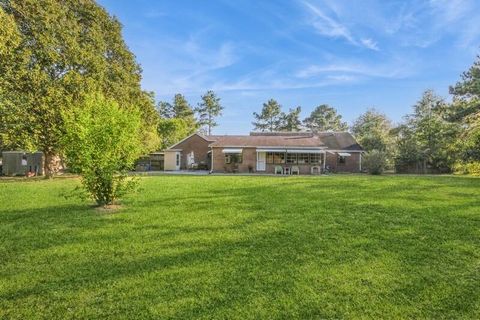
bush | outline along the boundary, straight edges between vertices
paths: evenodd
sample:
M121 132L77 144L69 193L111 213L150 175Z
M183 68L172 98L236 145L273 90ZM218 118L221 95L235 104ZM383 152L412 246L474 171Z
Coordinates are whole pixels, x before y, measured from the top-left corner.
M480 176L480 161L473 161L471 162L457 162L454 166L454 173L459 174L467 174L476 176Z
M82 105L63 115L66 132L63 138L63 142L67 164L71 170L82 175L82 184L85 190L98 204L103 206L112 205L119 198L135 186L135 180L127 175L128 170L132 168L142 151L141 134L141 119L140 112L135 108L120 108L118 104L99 95L94 95L87 98Z
M373 175L378 175L382 174L385 169L387 165L387 155L385 152L376 150L372 150L372 151L365 153L362 158L362 163L363 167L367 170L367 172Z

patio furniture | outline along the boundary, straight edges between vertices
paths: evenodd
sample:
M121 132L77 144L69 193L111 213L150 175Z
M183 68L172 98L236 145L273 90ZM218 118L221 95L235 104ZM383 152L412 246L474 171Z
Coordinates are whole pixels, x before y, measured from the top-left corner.
M289 167L284 167L283 170L285 175L290 175L291 173L291 168Z
M298 175L300 174L299 170L300 171L298 166L292 166L291 171L292 176L294 174Z
M279 174L282 175L283 173L283 168L280 166L275 166L275 174Z
M312 166L311 168L311 172L312 176L314 174L320 174L321 172L321 168L318 166Z

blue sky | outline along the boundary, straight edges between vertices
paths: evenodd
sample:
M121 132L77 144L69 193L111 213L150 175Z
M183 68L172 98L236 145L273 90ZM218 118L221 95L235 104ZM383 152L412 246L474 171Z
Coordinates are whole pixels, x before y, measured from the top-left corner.
M183 93L194 106L206 90L213 89L221 98L225 109L214 134L243 134L251 131L252 112L260 110L263 102L273 97L286 109L302 105L302 117L307 116L315 106L326 103L335 107L349 124L369 107L376 107L398 123L428 87L448 99L448 86L455 83L473 62L480 49L480 1L476 0L305 0L278 0L274 1L242 0L168 0L163 1L143 0L99 0L100 4L121 21L126 42L143 68L143 89L155 92L157 100L171 100L175 92Z

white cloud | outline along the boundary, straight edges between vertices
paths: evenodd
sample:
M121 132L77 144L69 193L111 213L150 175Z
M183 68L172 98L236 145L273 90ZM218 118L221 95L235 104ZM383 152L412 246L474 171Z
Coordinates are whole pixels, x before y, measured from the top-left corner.
M376 41L371 40L373 39L367 38L366 39L362 39L360 40L361 42L365 47L375 51L379 51L379 48Z
M321 10L317 7L305 1L304 3L307 8L315 15L317 19L312 22L313 26L316 28L317 32L323 35L330 37L341 37L345 39L352 44L357 45L357 43L352 36L348 28L332 18L327 15Z
M335 61L329 64L320 65L312 64L298 70L295 74L296 77L300 79L317 78L342 79L346 80L348 75L353 78L347 80L353 80L354 77L359 76L371 78L381 78L396 79L408 77L414 73L414 61L406 61L403 59L393 59L393 60L381 63L381 62L368 63L364 62L344 61Z
M311 24L319 34L329 37L334 38L343 38L349 43L356 46L361 46L371 50L378 51L379 49L376 42L370 38L357 40L347 26L336 19L332 17L327 14L317 6L315 6L307 1L303 1L304 6L308 8L310 13L313 14L314 18L311 22Z

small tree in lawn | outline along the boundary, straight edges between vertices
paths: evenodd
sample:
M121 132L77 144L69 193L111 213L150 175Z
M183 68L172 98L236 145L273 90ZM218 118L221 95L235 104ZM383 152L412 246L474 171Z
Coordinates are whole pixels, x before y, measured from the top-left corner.
M85 190L99 205L105 206L112 205L120 197L133 188L135 181L127 176L127 171L132 168L134 162L142 153L141 133L142 123L140 111L133 107L121 107L114 101L106 99L100 95L87 96L83 104L64 114L65 127L66 131L63 141L67 165L71 170L82 175L82 184Z
M385 169L387 165L387 156L386 152L374 149L364 154L362 160L363 166L367 171L369 173L373 175L378 175L382 174Z

